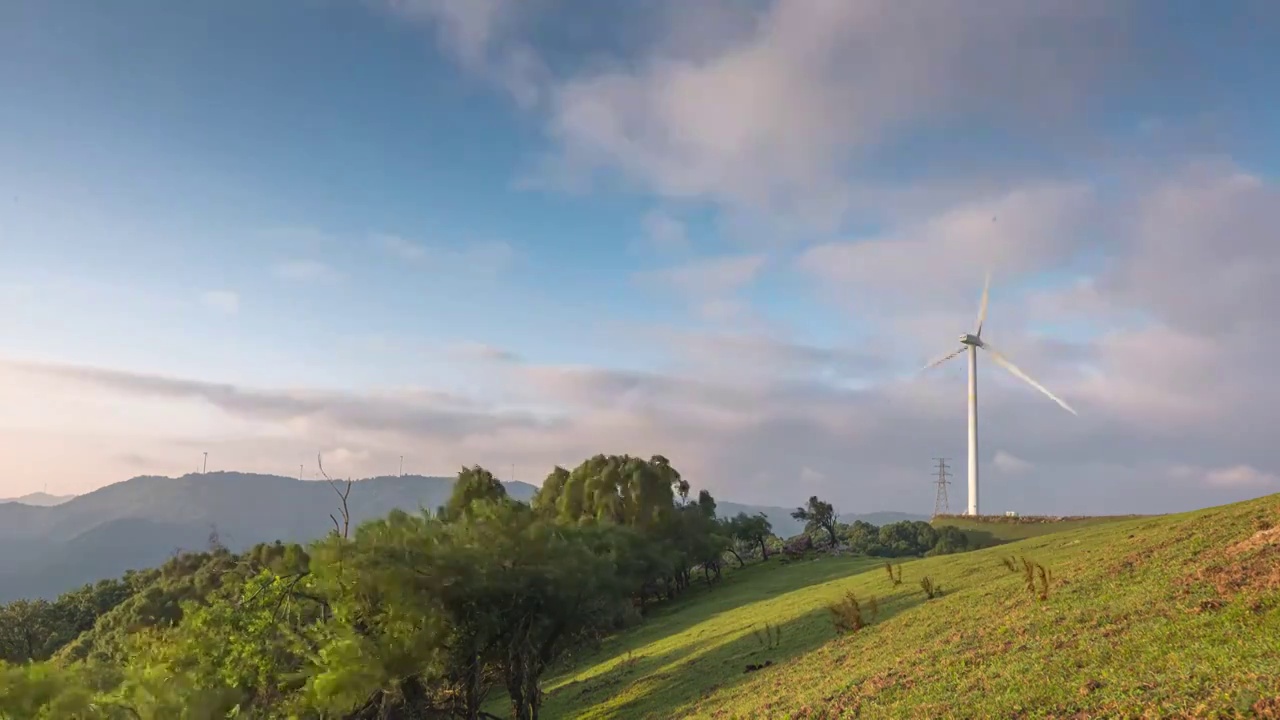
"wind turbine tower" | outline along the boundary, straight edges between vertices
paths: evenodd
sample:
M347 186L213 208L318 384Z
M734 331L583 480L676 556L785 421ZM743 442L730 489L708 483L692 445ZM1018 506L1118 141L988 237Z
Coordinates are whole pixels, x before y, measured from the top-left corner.
M922 370L927 370L942 364L965 352L968 356L968 503L967 514L971 516L979 515L978 418L977 413L977 360L979 348L989 353L992 359L1012 374L1037 389L1073 415L1077 414L1075 410L1021 370L988 343L981 338L989 301L990 273L988 273L984 285L977 322L973 332L960 336L961 347L929 363Z

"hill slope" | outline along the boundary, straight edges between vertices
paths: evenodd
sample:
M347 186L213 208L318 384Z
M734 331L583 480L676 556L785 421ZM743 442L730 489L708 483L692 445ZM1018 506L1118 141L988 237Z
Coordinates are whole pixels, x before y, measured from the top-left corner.
M722 585L663 611L633 630L613 638L547 683L546 715L550 717L617 718L715 717L720 718L949 717L1053 717L1210 716L1280 709L1280 655L1274 648L1280 630L1280 495L1258 500L1180 515L1127 520L1072 529L982 551L902 563L902 584L895 587L881 565L867 559L830 557L785 565L774 561L731 574ZM879 613L869 628L837 637L826 606L851 591L864 601L877 596ZM1027 590L1021 571L1011 572L1001 561L1011 556L1038 561L1052 573L1048 599L1042 602ZM918 581L926 575L944 587L945 595L927 601ZM764 639L766 623L778 629L776 645ZM768 660L773 664L758 671L745 671Z

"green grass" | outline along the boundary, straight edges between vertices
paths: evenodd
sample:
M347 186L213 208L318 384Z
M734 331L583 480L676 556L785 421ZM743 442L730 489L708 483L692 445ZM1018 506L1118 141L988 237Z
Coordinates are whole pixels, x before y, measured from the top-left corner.
M961 530L969 538L971 545L985 548L1004 543L1012 542L1070 530L1139 519L1137 516L1108 516L1082 517L1040 522L1018 521L998 516L993 518L971 518L960 516L951 516L935 519L932 523L934 527L952 526Z
M903 583L894 587L880 560L827 558L784 565L772 560L732 574L719 586L680 601L572 662L572 667L548 679L544 718L653 718L1022 717L1249 717L1272 701L1280 708L1280 531L1265 532L1280 525L1280 495L1182 515L1088 524L981 551L903 563ZM877 597L878 615L863 630L837 635L828 608L852 591L861 602ZM1021 558L1043 565L1049 578L1048 598L1041 602L1027 586ZM928 601L919 583L925 575L945 591Z

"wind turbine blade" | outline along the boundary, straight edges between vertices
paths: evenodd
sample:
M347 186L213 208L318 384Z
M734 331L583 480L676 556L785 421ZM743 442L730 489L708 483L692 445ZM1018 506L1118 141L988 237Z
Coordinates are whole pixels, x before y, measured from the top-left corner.
M1059 398L1016 366L1003 355L986 343L981 346L990 353L994 361L1001 365L1007 370L1043 393L1073 415L1079 414L1065 402Z
M974 335L980 337L987 313L989 300L989 290L991 275L989 270L986 274L978 318Z
M937 366L942 364L964 352L966 348L962 346L962 347L950 353L940 357L932 361L921 369L920 372L923 372Z

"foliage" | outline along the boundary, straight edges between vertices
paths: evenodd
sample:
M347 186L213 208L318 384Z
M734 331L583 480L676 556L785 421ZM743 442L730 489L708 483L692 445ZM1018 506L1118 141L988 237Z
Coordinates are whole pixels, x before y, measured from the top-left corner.
M839 542L837 531L837 515L832 505L812 495L804 507L799 507L790 514L794 519L806 522L806 532L821 529L827 533L831 547L836 546Z
M942 587L934 582L930 577L924 576L920 581L920 586L924 593L927 599L934 599L942 594Z
M716 519L716 500L704 490L691 500L689 484L659 455L646 461L626 456L596 456L570 472L557 469L531 506L512 500L494 476L479 466L461 470L449 499L435 514L400 512L351 528L346 491L334 482L342 520L332 516L336 532L306 548L275 542L236 556L212 540L209 552L179 554L160 568L72 592L54 602L24 600L0 607L0 653L24 665L4 666L0 718L208 718L219 717L298 718L481 717L494 689L506 695L512 718L532 720L541 712L543 674L569 651L590 646L636 619L634 606L688 589L692 571L699 568L709 587L722 579L721 557L739 540L763 547L769 524L750 517L744 525Z
M740 513L733 518L726 521L727 533L735 542L753 549L759 549L761 560L768 560L769 556L768 540L773 536L771 523L763 512L753 515Z
M841 600L828 606L836 632L841 634L855 632L865 627L873 620L878 611L878 604L874 596L870 597L865 606L859 601L853 591L848 591Z
M892 583L895 587L901 584L902 580L901 579L902 569L900 563L897 567L896 576L894 566L889 561L885 561L883 565Z

